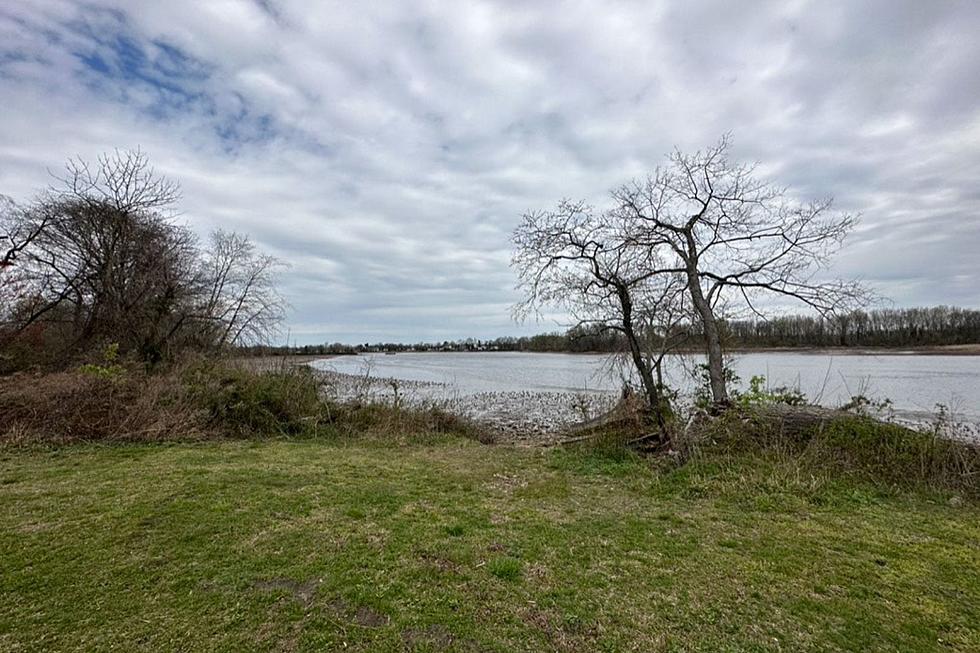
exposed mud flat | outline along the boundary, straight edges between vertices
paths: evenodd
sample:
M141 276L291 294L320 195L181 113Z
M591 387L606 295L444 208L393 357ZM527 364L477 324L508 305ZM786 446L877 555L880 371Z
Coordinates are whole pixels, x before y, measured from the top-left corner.
M347 374L329 371L317 371L322 378L325 396L336 401L347 402L374 402L422 409L439 408L489 427L502 441L529 444L549 444L561 439L568 428L578 423L592 419L610 410L618 400L617 394L605 392L496 391L462 394L450 384Z
M942 437L980 445L980 424L970 421L958 420L956 416L940 417L934 413L906 411L881 418L913 429L923 431L931 431Z

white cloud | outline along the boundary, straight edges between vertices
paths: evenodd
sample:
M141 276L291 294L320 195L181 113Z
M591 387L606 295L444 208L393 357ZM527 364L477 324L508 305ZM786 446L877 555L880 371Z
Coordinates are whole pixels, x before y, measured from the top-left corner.
M142 146L161 171L182 181L184 217L202 234L218 226L246 231L272 252L293 263L283 282L294 308L291 333L304 341L484 337L516 332L506 308L513 300L508 235L524 210L549 206L565 195L602 203L609 187L654 167L668 149L701 147L732 130L737 152L807 197L835 195L839 209L863 213L863 225L839 263L839 270L876 283L899 304L980 304L974 257L980 243L980 104L979 6L971 2L767 3L748 11L735 3L549 3L433 2L394 4L230 1L58 2L7 3L0 10L0 193L29 197L69 155L91 158L108 149Z

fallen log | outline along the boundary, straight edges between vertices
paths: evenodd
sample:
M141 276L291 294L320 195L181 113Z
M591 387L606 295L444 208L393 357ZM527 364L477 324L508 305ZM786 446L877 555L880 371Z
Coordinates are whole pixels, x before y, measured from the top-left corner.
M844 417L853 417L855 414L839 409L810 405L767 404L746 408L734 405L721 414L729 415L733 413L740 414L745 421L755 421L773 424L785 435L799 435L816 428L820 428ZM640 430L642 422L636 407L626 400L620 402L609 411L588 421L574 425L567 430L571 436L555 442L560 445L568 445L595 439L607 435L610 428L621 426L626 430ZM689 420L683 431L689 432L719 417L698 413ZM662 438L658 432L645 433L626 442L627 446L641 445Z
M854 417L854 413L832 408L810 405L764 404L746 409L742 409L746 419L773 423L777 425L783 433L790 435L796 435L822 427L842 418L849 417Z

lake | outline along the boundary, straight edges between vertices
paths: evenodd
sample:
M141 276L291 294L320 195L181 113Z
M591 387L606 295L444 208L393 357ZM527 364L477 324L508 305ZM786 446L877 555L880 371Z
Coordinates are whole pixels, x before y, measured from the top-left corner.
M810 399L827 406L839 406L860 393L872 399L890 399L898 413L921 417L935 412L937 404L945 404L963 421L980 422L980 357L891 353L834 355L827 353L760 352L735 355L732 362L744 388L753 375L764 375L770 387L786 386L802 390ZM343 373L438 385L456 396L489 393L537 392L544 393L617 393L622 384L620 371L607 355L575 354L546 354L511 352L434 353L367 354L326 359L314 362L315 367ZM695 386L686 371L701 359L686 356L674 358L670 378L674 386L688 392Z

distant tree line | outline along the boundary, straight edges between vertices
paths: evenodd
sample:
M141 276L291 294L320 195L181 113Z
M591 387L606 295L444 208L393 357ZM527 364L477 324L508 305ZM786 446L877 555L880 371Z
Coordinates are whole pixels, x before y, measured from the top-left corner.
M882 309L853 311L833 319L796 315L763 320L730 321L725 324L729 340L739 347L821 347L830 346L853 347L910 347L980 343L980 311L947 306L923 308Z
M765 320L731 320L720 323L723 336L729 348L743 349L781 347L915 347L980 343L980 310L944 306L911 308L859 310L832 319L803 315L791 315ZM563 332L552 332L520 337L502 337L484 340L470 338L454 341L407 343L381 342L352 345L340 343L278 347L248 347L241 350L246 355L274 354L339 355L379 352L439 351L468 352L491 351L577 353L620 353L627 345L623 336L615 331L586 326L578 326ZM695 325L676 326L674 335L684 332L695 343L700 336Z

